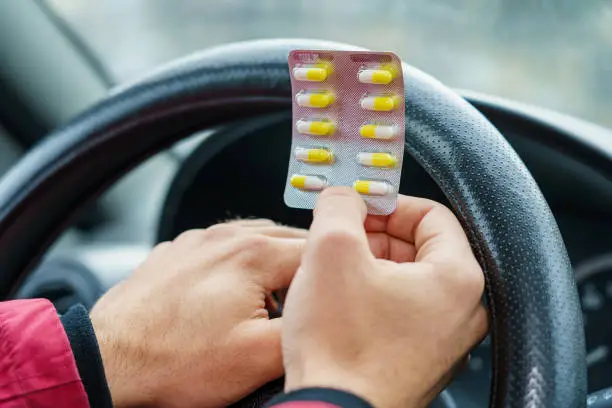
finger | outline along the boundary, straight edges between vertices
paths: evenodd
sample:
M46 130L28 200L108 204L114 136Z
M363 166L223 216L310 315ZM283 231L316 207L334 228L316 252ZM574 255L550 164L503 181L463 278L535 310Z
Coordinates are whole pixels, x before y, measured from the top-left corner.
M395 237L408 242L415 243L415 234L417 227L424 216L434 208L442 205L434 201L417 197L398 195L396 209L392 214L385 216L372 215L368 216L364 224L367 232L386 232Z
M490 317L487 309L483 304L479 304L475 313L470 323L471 333L473 333L473 337L471 341L471 346L474 347L483 341L489 332L489 321Z
M262 248L259 254L254 254L257 260L253 266L254 270L258 271L259 279L259 283L269 292L281 289L288 288L296 272L300 265L302 255L306 242L304 239L296 239L276 238L274 237L269 239L269 244Z
M471 255L471 249L469 243L461 226L454 214L446 207L434 201L420 198L399 195L396 211L388 217L370 216L365 223L365 227L368 232L385 232L389 235L410 243L414 243L417 252L416 261L426 260L431 261L453 259L463 256Z
M296 238L305 239L308 232L302 229L277 225L268 220L242 220L216 224L205 229L196 229L184 231L173 242L184 250L191 250L202 245L203 242L208 242L207 246L223 244L229 238L239 236L261 234L269 237L290 238Z
M388 220L390 216L388 215L368 215L364 222L364 227L367 232L387 232L387 228ZM399 198L402 196L398 196L398 206L399 208ZM398 211L398 208L395 209Z
M314 213L313 221L310 229L304 261L318 261L326 263L335 260L342 262L366 254L371 256L366 235L363 224L366 214L366 207L364 201L353 189L346 187L332 187L323 191L319 197Z
M292 238L305 238L308 232L309 231L303 229L281 225L274 222L268 219L240 219L228 221L228 224L249 229L249 232L259 233L270 236Z
M232 223L218 223L220 224L215 224L205 229L197 229L187 230L183 232L174 239L173 243L184 250L192 250L197 247L201 246L203 242L207 241L212 244L222 243L227 239L235 236L245 229L238 226Z
M363 224L366 214L366 207L363 200L353 189L346 187L332 187L325 190L320 196L314 211L313 222L309 231L314 239L329 232L338 230L352 233L357 237L362 238L364 243L367 241Z
M375 257L379 259L386 259L397 263L410 262L414 262L416 254L416 249L414 245L394 237L382 232L376 232L372 233L367 233L370 249Z
M175 238L172 242L181 246L189 246L198 245L202 240L204 235L207 230L205 229L192 229L184 231L177 236Z
M286 238L290 238L307 239L308 231L303 229L283 226L277 225L278 226L263 227L253 228L254 232L260 233L272 237Z
M255 389L273 380L282 376L284 371L283 365L282 352L281 333L282 323L280 318L271 320L259 318L244 322L241 326L241 336L243 340L243 344L241 350L239 350L243 364L242 368L244 372L248 372L254 383L253 388Z
M431 390L429 394L429 399L432 400L437 395L444 391L447 387L452 381L457 373L461 372L464 368L466 363L465 357L462 357L450 367L448 371L441 377Z
M458 365L458 369L459 371L463 371L469 369L469 363L471 359L471 355L472 354L468 353L459 361Z
M264 227L275 226L276 224L274 221L267 219L252 218L254 219L239 219L229 220L225 222L238 226L248 228L259 227Z
M168 241L163 241L165 242L158 243L152 250L149 255L149 258L154 258L166 256L168 250L172 247L172 243Z

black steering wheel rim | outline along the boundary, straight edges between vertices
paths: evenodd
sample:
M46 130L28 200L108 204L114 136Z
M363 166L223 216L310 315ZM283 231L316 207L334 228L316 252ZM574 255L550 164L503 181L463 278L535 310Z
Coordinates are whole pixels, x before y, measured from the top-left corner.
M586 373L582 319L572 270L561 236L549 208L534 181L516 154L499 133L480 113L457 95L432 78L405 64L404 77L406 84L406 149L428 172L444 192L463 225L485 273L492 323L494 372L491 393L491 407L582 407L586 399ZM242 43L211 49L165 68L142 81L125 86L54 133L25 156L0 182L0 298L9 298L44 251L65 227L76 210L98 195L115 180L143 160L174 142L199 130L237 119L290 109L291 100L287 56L290 49L358 49L343 44L304 40L269 40Z

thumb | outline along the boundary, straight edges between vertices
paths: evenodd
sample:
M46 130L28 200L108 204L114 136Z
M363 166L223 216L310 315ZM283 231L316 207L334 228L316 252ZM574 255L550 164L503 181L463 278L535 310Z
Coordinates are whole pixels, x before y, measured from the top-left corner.
M257 345L253 351L252 357L254 361L253 367L255 367L261 383L265 383L280 377L284 374L281 340L282 318L276 318L267 320L260 319L254 322L257 326L256 334L254 337L257 341Z
M363 200L353 189L346 187L331 187L321 193L314 211L314 216L305 249L303 262L304 266L311 264L326 265L325 270L333 270L331 263L338 265L348 260L358 258L368 255L371 257L367 236L364 226L366 214L366 206Z

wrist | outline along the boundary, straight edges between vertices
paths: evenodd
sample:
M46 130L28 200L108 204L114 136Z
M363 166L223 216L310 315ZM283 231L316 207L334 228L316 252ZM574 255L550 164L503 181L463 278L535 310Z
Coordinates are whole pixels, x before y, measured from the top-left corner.
M125 408L145 406L151 406L153 401L148 391L150 389L142 382L145 377L141 372L135 374L131 371L134 366L135 362L129 357L130 353L125 351L133 348L122 343L122 341L106 331L100 319L92 315L91 319L99 346L100 352L105 374L113 403L114 408ZM145 370L144 365L138 365L138 370Z

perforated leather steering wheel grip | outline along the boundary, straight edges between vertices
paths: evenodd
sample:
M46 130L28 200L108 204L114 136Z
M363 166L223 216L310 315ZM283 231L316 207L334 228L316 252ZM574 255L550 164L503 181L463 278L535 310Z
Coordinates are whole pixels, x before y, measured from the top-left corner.
M440 186L463 225L486 276L486 293L492 321L493 349L493 378L490 403L494 408L509 407L550 408L583 407L586 400L586 375L583 327L578 298L572 271L558 227L539 189L521 161L499 132L477 111L456 94L435 80L410 66L403 65L406 87L406 149ZM138 82L125 86L51 135L26 155L0 182L0 296L5 299L12 294L46 248L55 239L78 209L101 193L107 186L134 166L176 141L204 128L230 121L290 109L291 99L287 54L292 49L357 49L343 44L303 40L269 40L242 43L211 49L173 64Z

